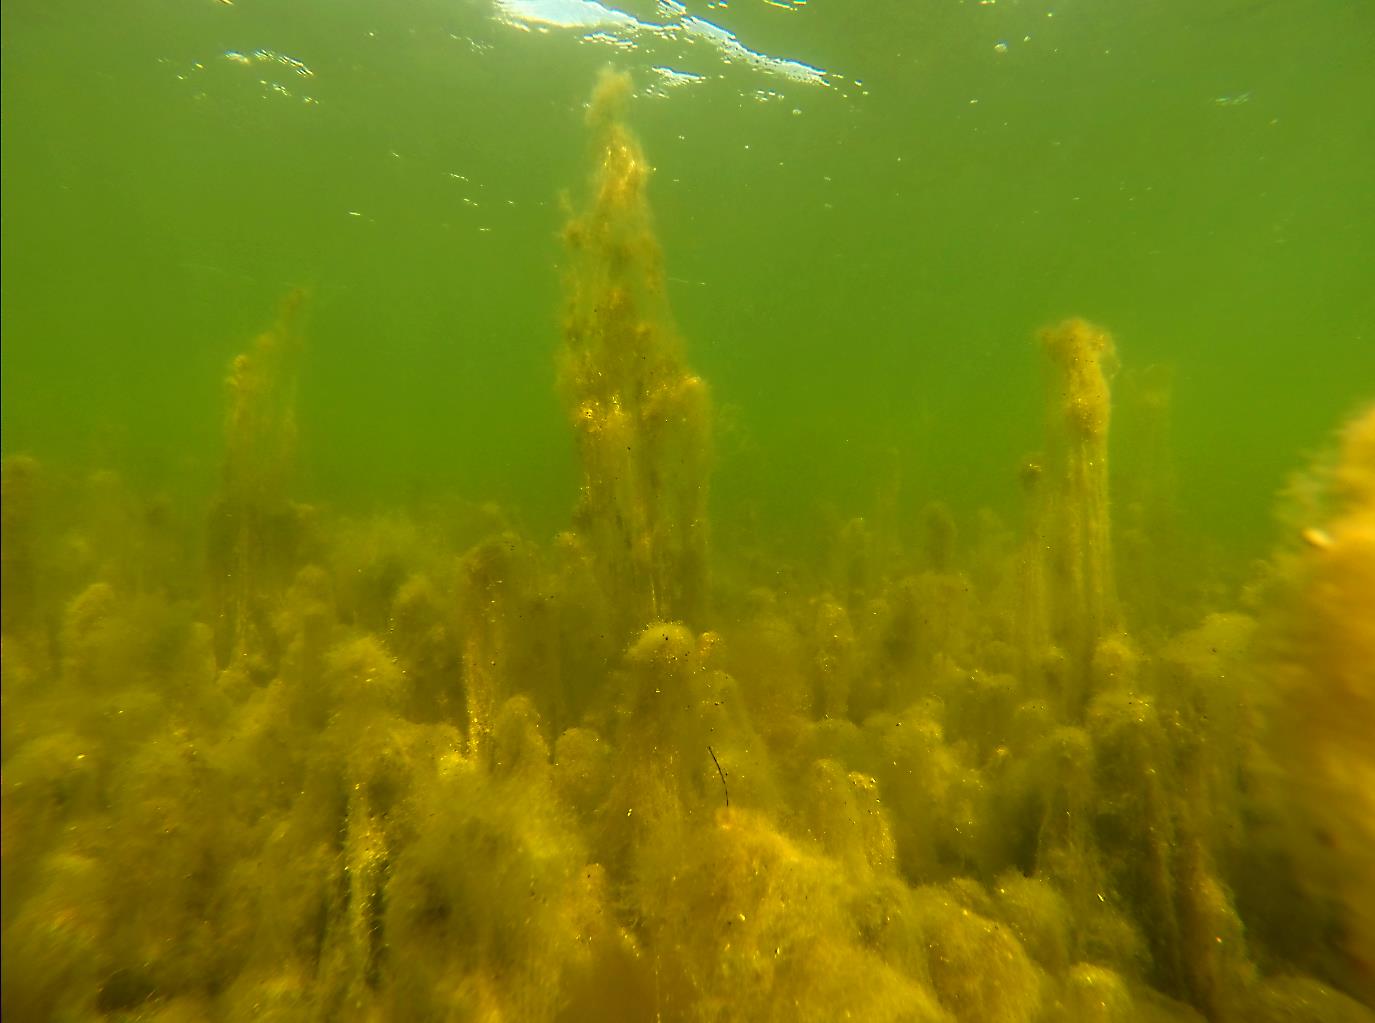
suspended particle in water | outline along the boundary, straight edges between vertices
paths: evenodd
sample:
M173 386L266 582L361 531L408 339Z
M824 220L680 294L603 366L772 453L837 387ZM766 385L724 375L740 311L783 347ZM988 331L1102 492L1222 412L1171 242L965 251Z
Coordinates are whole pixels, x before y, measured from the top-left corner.
M1009 46L1007 42L1003 40L1001 40L995 43L994 48L995 52L1000 55L1008 53Z

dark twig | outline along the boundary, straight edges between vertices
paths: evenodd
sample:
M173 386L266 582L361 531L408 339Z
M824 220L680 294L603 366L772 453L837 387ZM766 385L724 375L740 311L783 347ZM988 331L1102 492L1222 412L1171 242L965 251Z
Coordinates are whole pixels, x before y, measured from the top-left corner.
M716 766L722 782L726 806L730 806L729 794L726 782L726 776L710 745L707 748Z

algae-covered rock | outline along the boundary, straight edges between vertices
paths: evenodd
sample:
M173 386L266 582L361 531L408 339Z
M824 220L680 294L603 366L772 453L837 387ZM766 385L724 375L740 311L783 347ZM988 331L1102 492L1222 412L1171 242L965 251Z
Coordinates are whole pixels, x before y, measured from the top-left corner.
M1031 958L1050 975L1059 976L1066 972L1075 949L1074 922L1069 905L1061 893L1045 879L1027 877L1015 872L999 875L990 890L993 900L993 911L1001 921L1007 925Z
M930 975L934 990L942 1005L961 1021L987 1021L991 1023L1029 1023L1041 1012L1044 977L1009 928L964 906L958 893L948 888L926 888L918 892L915 910L927 944Z
M1267 980L1261 985L1254 998L1244 1010L1244 1018L1259 1023L1375 1023L1375 1010L1338 991L1332 989L1310 978L1295 976L1279 976Z
M1066 979L1063 999L1064 1019L1093 1023L1127 1023L1135 1018L1132 999L1127 986L1119 975L1110 970L1087 963L1078 963L1070 970Z
M654 957L669 1011L684 1018L718 1020L831 1020L839 1018L934 1021L948 1018L929 991L889 966L863 943L849 908L854 891L834 860L808 851L772 829L763 818L753 812L721 810L689 849L653 844L644 849L643 883L663 894L647 921L647 953Z

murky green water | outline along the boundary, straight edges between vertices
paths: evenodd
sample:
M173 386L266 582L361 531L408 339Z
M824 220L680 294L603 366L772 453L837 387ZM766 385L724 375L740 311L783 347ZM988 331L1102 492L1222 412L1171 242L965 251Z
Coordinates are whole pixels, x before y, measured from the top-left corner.
M12 0L3 7L3 265L5 1016L10 1019L464 1019L1367 1020L1375 986L1375 426L1375 107L1375 9L1365 0L750 0L606 4L583 0L142 0L113 4ZM589 96L606 67L630 73L633 97L590 131Z
M706 77L639 101L634 116L656 169L652 190L678 321L728 417L715 500L726 514L755 503L788 517L799 491L852 513L873 502L874 477L896 465L913 494L1004 506L1010 472L1039 427L1032 330L1071 312L1111 325L1128 365L1173 364L1182 495L1210 532L1259 542L1282 477L1370 392L1375 373L1370 267L1375 256L1375 131L1368 116L1375 20L1365 2L1066 3L736 4L693 12L730 28L750 47L828 70L826 88L724 60L706 43L639 39L634 50L583 40L576 30L521 31L483 3L205 3L14 4L5 15L5 449L90 457L93 451L166 470L214 460L221 366L288 285L315 289L314 338L302 393L312 486L333 497L450 487L527 506L548 526L561 514L573 467L547 368L557 341L558 195L583 178L580 112L593 72L607 61L657 83L656 65ZM261 49L300 61L310 73L250 55Z

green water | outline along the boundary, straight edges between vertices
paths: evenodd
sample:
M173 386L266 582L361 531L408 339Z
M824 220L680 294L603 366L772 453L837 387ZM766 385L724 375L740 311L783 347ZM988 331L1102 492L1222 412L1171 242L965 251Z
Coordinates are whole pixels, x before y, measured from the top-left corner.
M684 1021L707 1023L1372 1023L1375 982L1375 8L1366 0L967 2L462 0L389 3L147 0L105 4L8 0L3 18L3 593L0 605L3 1012L6 1021Z
M638 100L633 116L656 169L651 194L668 262L672 302L692 359L724 410L714 502L725 523L751 508L776 521L829 505L848 515L872 510L877 477L900 477L906 493L1007 510L1016 461L1038 443L1039 399L1032 331L1069 313L1090 316L1115 330L1125 366L1173 365L1180 492L1203 532L1260 544L1282 479L1375 387L1375 121L1375 12L1362 0L1297 2L811 3L792 11L754 1L702 10L751 46L831 71L829 87L782 80L694 45L626 50L581 40L578 30L521 31L481 3L9 3L4 14L4 449L210 476L217 453L222 368L289 284L313 288L312 343L302 388L306 475L314 493L340 499L452 490L517 506L542 528L561 520L575 478L549 368L558 335L559 193L583 181L581 112L589 81L608 61L651 82L659 60L708 79ZM276 62L235 63L224 54L261 48L304 62L310 78Z

